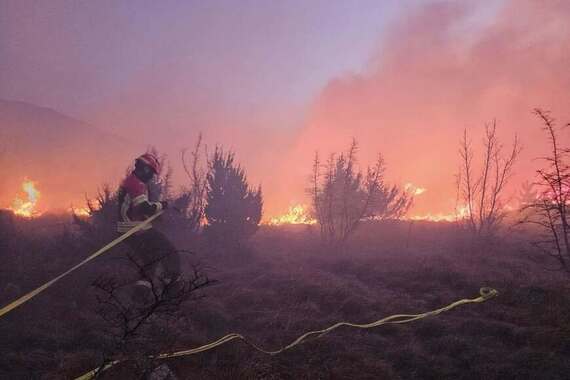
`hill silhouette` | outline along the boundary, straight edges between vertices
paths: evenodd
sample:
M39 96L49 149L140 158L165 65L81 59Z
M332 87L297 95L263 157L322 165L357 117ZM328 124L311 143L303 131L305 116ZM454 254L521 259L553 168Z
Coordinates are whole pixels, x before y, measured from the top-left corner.
M8 207L19 192L21 182L25 179L36 181L42 196L39 205L40 209L53 209L68 208L72 202L77 206L82 206L85 194L91 192L103 183L113 183L117 182L137 151L132 143L122 138L103 131L85 122L73 118L52 109L17 101L0 100L0 159L3 174L0 180L0 207Z

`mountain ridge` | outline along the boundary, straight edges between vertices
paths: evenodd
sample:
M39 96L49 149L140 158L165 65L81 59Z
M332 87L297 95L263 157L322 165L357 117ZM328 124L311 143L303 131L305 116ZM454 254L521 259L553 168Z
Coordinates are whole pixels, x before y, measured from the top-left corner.
M82 120L72 117L48 107L39 106L23 101L0 99L0 160L5 175L0 176L0 207L8 207L18 193L21 182L25 179L36 181L42 194L42 201L37 205L47 208L68 208L70 203L84 202L85 194L93 194L103 183L117 183L132 160L133 155L138 152L134 144L126 139L104 131Z

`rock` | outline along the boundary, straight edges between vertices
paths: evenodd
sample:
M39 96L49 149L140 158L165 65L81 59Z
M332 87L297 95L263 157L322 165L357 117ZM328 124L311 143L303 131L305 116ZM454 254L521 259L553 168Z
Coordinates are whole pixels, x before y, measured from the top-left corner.
M177 376L176 376L168 366L167 364L162 364L156 368L152 371L149 377L149 380L178 380Z

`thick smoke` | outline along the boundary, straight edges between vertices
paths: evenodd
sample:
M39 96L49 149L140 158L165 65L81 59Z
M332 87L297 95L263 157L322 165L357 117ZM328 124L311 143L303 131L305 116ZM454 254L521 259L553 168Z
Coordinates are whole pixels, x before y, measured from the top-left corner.
M391 29L389 35L365 72L347 75L331 80L315 101L293 156L303 160L306 170L311 159L306 153L318 149L324 153L346 147L353 136L361 142L362 161L371 161L378 150L385 155L390 180L403 184L410 181L429 190L417 199L415 213L451 211L455 202L454 174L458 164L458 142L465 127L471 135L475 146L479 144L485 122L497 120L501 137L507 149L515 133L521 138L524 148L513 185L524 178L532 176L537 162L532 159L545 153L546 145L539 123L532 113L534 106L549 109L560 122L570 121L570 3L562 1L510 1L493 16L473 6L456 3L431 4L401 18Z

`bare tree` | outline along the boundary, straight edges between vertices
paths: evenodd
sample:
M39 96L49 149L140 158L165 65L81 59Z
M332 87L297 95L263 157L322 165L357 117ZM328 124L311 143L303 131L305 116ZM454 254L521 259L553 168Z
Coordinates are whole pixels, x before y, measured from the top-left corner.
M520 144L516 135L511 149L505 156L503 146L498 139L496 133L496 121L485 125L485 136L483 142L484 151L481 170L477 173L473 163L474 155L472 145L465 130L460 145L461 168L457 176L458 190L458 198L467 206L467 213L463 218L470 231L478 238L490 237L494 234L506 215L505 203L503 199L505 188L513 173L513 168L521 150Z
M183 190L179 197L174 201L175 207L182 212L186 220L186 229L193 233L198 233L203 223L206 204L206 191L207 187L206 172L202 163L200 151L202 146L202 135L200 134L193 150L190 154L190 158L189 163L186 157L187 150L183 150L181 154L181 158L184 170L189 180L189 186ZM207 158L207 153L204 154Z
M411 197L396 186L385 185L384 178L385 165L382 156L378 154L378 159L373 167L368 167L365 174L356 167L358 146L357 142L353 139L348 151L339 155L331 154L325 165L321 164L318 153L315 154L311 179L311 185L308 191L312 201L313 211L320 226L321 238L326 245L338 248L342 248L357 228L361 221L367 219L377 220L401 217L409 208L411 204Z
M96 290L97 307L95 312L105 321L101 333L108 338L108 345L104 348L101 362L95 375L100 375L108 363L118 359L130 361L135 371L144 376L155 368L158 354L172 349L176 343L176 324L183 318L181 307L184 303L202 297L196 291L216 283L202 273L197 266L193 266L193 271L188 279L174 282L159 276L152 276L150 269L166 257L162 256L153 261L141 263L132 253L127 255L130 268L135 270L139 279L136 284L142 283L146 286L136 285L129 281L120 281L115 278L100 277L92 284ZM144 294L139 293L144 290Z
M526 204L523 208L523 223L528 223L539 226L541 230L540 238L532 243L546 254L554 258L562 270L570 275L570 227L568 221L568 203L570 199L570 168L568 161L569 149L560 147L558 135L559 130L549 112L535 108L534 112L544 125L543 130L547 133L550 149L549 155L541 158L546 163L545 167L537 171L538 179L535 185L538 191L533 200ZM570 127L567 123L564 127Z

